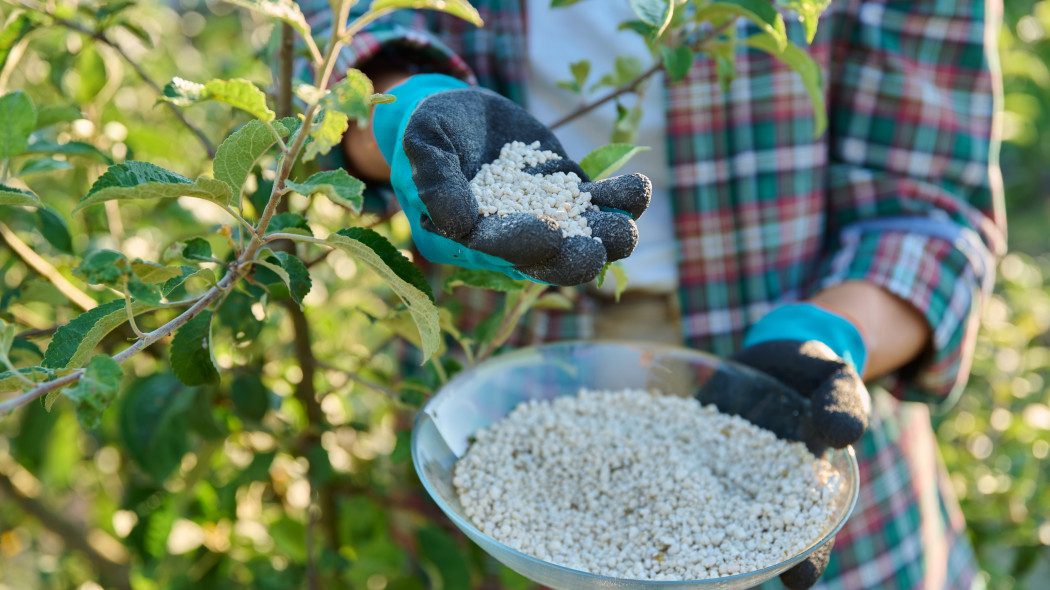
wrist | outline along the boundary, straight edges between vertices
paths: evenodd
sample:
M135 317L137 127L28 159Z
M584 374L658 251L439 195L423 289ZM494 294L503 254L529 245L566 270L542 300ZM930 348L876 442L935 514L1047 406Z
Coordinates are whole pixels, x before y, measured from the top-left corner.
M812 303L801 302L782 305L765 315L749 329L744 339L743 346L748 347L765 342L779 340L810 341L814 340L822 342L840 357L854 365L858 374L864 374L868 353L863 334L857 324L844 315Z

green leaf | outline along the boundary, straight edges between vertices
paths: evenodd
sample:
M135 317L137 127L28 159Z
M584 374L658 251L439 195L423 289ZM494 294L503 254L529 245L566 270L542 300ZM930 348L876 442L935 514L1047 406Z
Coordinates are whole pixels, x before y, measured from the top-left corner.
M191 386L219 382L219 374L212 354L211 339L212 311L206 310L191 319L178 330L172 340L169 358L173 373L183 384Z
M85 428L92 429L97 428L100 424L102 414L116 396L119 385L123 375L123 371L119 363L107 355L101 354L92 358L85 368L85 372L76 384L62 391L63 395L73 401L78 419Z
M251 82L244 79L222 80L216 79L205 83L205 90L210 94L208 98L229 104L250 114L256 118L265 121L271 121L275 119L275 113L267 107L266 94Z
M158 373L132 383L120 399L120 431L122 446L142 469L157 481L162 481L178 467L189 446L187 414L190 410L195 396L195 388L185 388L171 373Z
M213 166L215 178L224 182L231 187L238 200L245 181L258 159L268 151L278 141L266 123L253 119L241 127L223 141L217 149ZM289 136L289 130L279 123L275 123L274 127L283 139Z
M217 282L214 271L210 268L197 268L190 266L180 266L181 275L168 280L161 288L161 293L166 297L170 295L176 288L183 286L190 281L198 279L203 281L209 286L214 286Z
M334 109L346 115L357 123L358 127L364 128L368 126L371 113L371 98L375 95L371 80L361 71L351 68L346 73L345 78L331 88L331 91L325 104L326 108Z
M682 45L674 48L661 45L660 49L663 60L664 67L669 77L672 82L680 82L689 73L696 55L687 45Z
M204 199L225 207L229 206L233 195L230 186L219 180L202 177L194 181L150 163L134 161L130 161L111 167L95 181L88 193L74 208L74 213L86 207L110 200L127 200L167 198L185 196Z
M628 83L635 79L642 73L643 69L641 61L637 58L633 56L618 56L615 61L613 72L606 74L589 89L592 91L603 86L617 87Z
M390 104L396 101L396 96L391 94L376 93L368 96L368 102L370 105L385 104Z
M434 296L421 271L410 262L381 235L372 230L364 228L347 228L328 236L325 241L330 245L346 252L369 266L381 276L407 306L420 334L424 359L424 363L440 346L440 334L439 315L434 303Z
M311 36L310 29L297 3L292 0L225 0L232 4L260 12L268 16L282 20L290 25L304 38Z
M778 4L796 12L799 20L804 26L806 34L807 43L812 43L816 33L819 17L830 4L830 0L777 0Z
M311 197L318 194L322 194L337 204L347 208L356 213L360 213L363 203L363 198L362 194L365 186L363 182L351 176L342 168L320 172L313 175L304 182L300 183L286 181L286 186L305 196Z
M32 30L36 25L30 15L24 12L17 12L6 24L0 33L0 70L4 67L12 49L16 44L24 38L26 34Z
M50 245L66 254L73 254L72 241L65 219L57 213L45 206L38 206L37 211L40 232Z
M135 277L145 284L150 285L161 283L165 283L170 280L182 276L182 271L180 267L166 266L154 262L137 259L131 262L131 270Z
M127 321L124 300L115 300L86 311L57 329L45 353L42 366L57 369L69 367L73 368L82 367L101 340L113 330ZM136 316L156 308L143 303L133 302L132 311Z
M44 205L42 203L35 194L28 190L8 186L0 184L0 205L12 205L40 207Z
M33 158L26 161L19 170L16 176L23 177L35 174L40 174L73 168L69 162L50 158Z
M551 8L555 8L573 5L583 0L551 0Z
M90 144L78 141L71 141L64 143L59 143L47 140L37 139L31 142L24 153L31 154L53 155L57 154L69 157L84 157L108 165L113 165L113 159L97 148Z
M652 40L656 35L657 29L651 25L639 20L632 20L621 23L617 28L617 30L632 30L644 38L647 42Z
M182 251L182 257L188 260L207 261L213 260L211 244L206 240L199 237L195 237L187 241Z
M313 141L305 146L303 150L302 161L310 161L318 155L325 155L334 147L341 143L343 135L348 127L348 118L346 114L333 110L326 110L320 123L311 128L310 137Z
M434 525L426 525L416 531L416 538L422 559L428 562L433 566L433 570L427 571L436 571L441 577L440 583L431 582L429 586L441 588L443 590L467 590L471 588L469 566L458 543L444 531Z
M173 103L178 106L186 106L208 100L223 102L242 110L263 121L271 121L275 119L275 113L267 107L265 94L251 81L243 79L234 79L230 80L214 79L202 84L176 77L164 87L162 94L157 101Z
M445 292L451 293L452 289L458 286L466 286L504 292L519 291L524 288L525 282L515 280L500 272L481 269L458 268L455 273L444 281L443 288Z
M50 379L55 375L54 371L45 367L24 367L11 371L0 372L0 393L19 392L29 387L22 378L27 378L35 383L39 383Z
M0 158L8 158L22 153L28 146L28 139L35 127L37 118L36 110L28 94L22 91L16 91L0 97L0 119L3 123L0 127Z
M661 35L671 21L674 9L674 2L671 0L630 0L631 7L640 20L656 28L656 36Z
M814 123L814 137L819 137L827 128L827 112L824 97L822 76L820 68L808 53L792 43L786 45L782 47L778 45L776 39L767 34L757 34L745 39L744 44L764 51L776 57L799 75L813 107Z
M82 114L79 108L71 105L46 105L38 108L37 113L36 130L42 129L54 124L73 121L82 118Z
M252 372L236 376L231 387L231 395L236 414L241 417L251 422L257 422L261 421L270 407L270 393L263 384L258 373Z
M475 8L466 0L373 0L369 11L404 9L427 9L436 10L447 13L472 23L478 27L483 26L483 21Z
M628 144L617 144L613 143L599 148L586 155L579 163L584 172L594 181L602 180L621 167L631 158L635 155L650 148L643 146L636 146Z
M589 60L581 60L569 64L570 72L573 76L573 80L568 82L564 81L557 82L558 85L575 93L581 93L591 70L591 64Z
M779 49L783 49L787 43L787 36L783 17L769 0L721 0L698 8L694 17L696 21L701 22L728 17L744 17L751 21L771 37Z
M253 340L260 332L264 324L255 318L251 309L256 300L242 291L235 290L230 292L217 311L217 316L220 324L229 329L234 340L238 342L247 342Z
M272 217L267 229L269 233L294 233L302 235L314 236L305 218L298 214L287 212L276 214Z
M279 261L281 267L287 274L289 291L292 298L297 303L301 305L305 296L309 293L312 283L308 269L305 265L298 257L283 251L278 251L273 254Z
M96 284L114 286L120 285L128 270L128 261L125 255L119 252L111 250L98 250L87 255L78 266L74 273L83 278L88 284Z

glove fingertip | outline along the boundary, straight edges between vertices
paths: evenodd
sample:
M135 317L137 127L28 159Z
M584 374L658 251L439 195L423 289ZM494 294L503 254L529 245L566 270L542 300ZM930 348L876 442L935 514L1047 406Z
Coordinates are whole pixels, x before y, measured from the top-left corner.
M556 222L548 217L520 214L501 216L494 215L480 218L473 230L464 241L467 247L502 259L514 265L523 266L539 264L557 255L563 240L561 230Z
M780 579L784 586L791 590L805 590L811 588L825 571L830 559L830 554L834 544L834 538L815 550L805 559L780 575Z
M591 194L591 201L600 207L607 207L627 212L634 219L638 219L648 207L651 200L652 190L652 183L644 174L634 173L610 178L595 182L581 183L580 190Z
M813 420L817 429L828 444L835 448L843 448L858 441L868 426L870 406L866 389L851 367L844 366L842 370L836 371L813 395Z
M517 270L544 283L560 286L574 286L586 283L594 279L606 262L606 253L604 247L596 240L583 236L575 236L564 239L557 255L539 264L528 266L519 266Z

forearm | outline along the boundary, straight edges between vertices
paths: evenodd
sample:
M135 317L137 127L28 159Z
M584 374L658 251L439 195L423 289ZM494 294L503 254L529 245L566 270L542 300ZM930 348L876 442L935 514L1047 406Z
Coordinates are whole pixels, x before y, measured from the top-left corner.
M911 362L926 350L930 343L931 329L923 315L909 303L874 284L862 281L845 281L821 291L810 299L813 303L844 316L856 324L862 335L868 353L863 378L867 380L889 373Z

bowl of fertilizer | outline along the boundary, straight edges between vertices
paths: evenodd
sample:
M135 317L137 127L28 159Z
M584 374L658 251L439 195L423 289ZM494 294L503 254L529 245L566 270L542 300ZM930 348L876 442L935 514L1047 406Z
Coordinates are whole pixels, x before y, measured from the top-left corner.
M617 342L567 342L519 350L490 360L456 376L423 407L416 421L411 446L414 465L426 490L457 527L497 560L539 584L558 590L683 588L748 589L785 571L830 539L846 521L857 500L859 473L853 448L825 450L815 445L807 401L764 374L696 351L652 344Z

